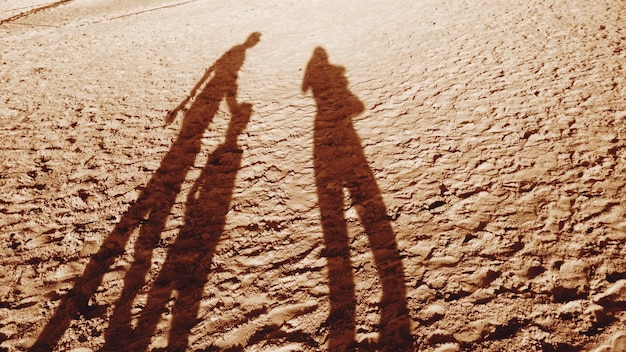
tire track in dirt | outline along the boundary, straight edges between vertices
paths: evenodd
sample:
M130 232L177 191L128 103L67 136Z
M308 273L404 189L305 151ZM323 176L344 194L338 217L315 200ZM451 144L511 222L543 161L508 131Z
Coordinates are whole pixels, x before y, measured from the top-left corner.
M62 5L74 1L72 0L61 0L56 2L29 10L5 19L0 20L0 25L18 20L38 13L58 7Z
M0 22L0 25L7 23L13 23L31 26L44 26L55 27L72 24L78 26L93 25L109 21L122 19L134 16L150 13L156 11L169 9L193 3L200 0L175 1L161 0L121 1L107 1L101 0L95 1L86 5L81 3L75 3L69 4L74 0L64 0L48 5L39 7L30 11L18 14ZM54 11L54 9L65 4L62 10ZM23 23L17 20L28 19L29 21Z
M108 18L105 20L96 21L93 23L98 23L106 21L110 21L139 15L151 12L156 11L173 8L195 2L199 1L201 0L188 0L190 1L186 1L175 3L170 5L166 5L136 12L131 13Z

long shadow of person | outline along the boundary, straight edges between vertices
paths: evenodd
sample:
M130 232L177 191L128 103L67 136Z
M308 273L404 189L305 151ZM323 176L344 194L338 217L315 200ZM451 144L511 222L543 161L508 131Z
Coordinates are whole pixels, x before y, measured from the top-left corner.
M195 96L197 90L206 82L204 88L184 115L180 132L162 161L158 169L149 181L136 201L124 214L109 236L105 239L98 252L91 257L82 275L74 281L74 286L61 300L60 304L32 347L30 351L48 351L53 349L73 319L79 314L90 316L97 307L88 304L102 282L103 277L119 255L123 253L132 232L138 228L138 237L134 247L134 260L124 279L124 287L111 319L112 326L117 330L122 326L129 326L131 319L130 306L139 289L145 285L146 274L150 268L153 249L157 246L168 217L187 174L201 149L201 137L217 112L221 101L225 99L233 117L239 120L251 112L249 104L238 104L237 99L238 87L237 83L238 73L244 62L246 50L257 44L260 39L260 33L252 33L244 43L235 46L229 50L212 65L194 88L188 98L169 114L167 123L171 122L178 112L184 109L189 100Z
M215 249L223 232L235 183L235 179L241 163L242 151L237 144L237 138L246 127L252 111L250 104L241 104L230 120L225 141L210 156L200 175L189 192L186 204L185 221L178 236L169 251L165 262L148 295L148 300L139 317L134 336L128 336L130 327L128 320L119 326L110 326L109 330L116 333L109 334L104 350L118 351L122 347L135 350L146 350L153 335L162 312L166 310L173 293L177 293L172 312L171 326L168 339L167 351L184 351L187 347L190 330L196 323L203 290L206 283Z
M329 351L351 350L357 348L355 340L355 311L356 307L355 286L350 255L350 243L344 211L344 188L348 190L370 243L383 292L380 304L380 337L375 349L380 350L400 351L408 349L411 342L403 267L395 239L381 194L367 161L359 138L353 126L351 118L365 111L362 102L350 92L344 68L330 64L325 49L317 47L309 61L301 88L305 92L311 89L317 105L314 130L314 169L325 244L325 253L328 258L331 310L327 322L329 326Z

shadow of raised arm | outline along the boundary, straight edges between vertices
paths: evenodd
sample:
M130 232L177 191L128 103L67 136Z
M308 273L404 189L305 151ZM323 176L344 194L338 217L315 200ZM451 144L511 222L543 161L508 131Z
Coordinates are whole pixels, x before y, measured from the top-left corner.
M198 91L203 84L209 80L209 78L215 69L215 65L211 65L205 72L203 76L196 84L184 100L181 101L178 106L168 112L166 117L165 126L171 125L175 119L178 113L178 112L182 111L184 114L188 109L186 106L192 98L196 97Z

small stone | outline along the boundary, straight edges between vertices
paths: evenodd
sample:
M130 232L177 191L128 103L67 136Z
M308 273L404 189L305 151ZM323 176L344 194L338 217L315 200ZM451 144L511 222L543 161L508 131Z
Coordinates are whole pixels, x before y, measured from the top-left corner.
M438 304L434 304L427 307L419 313L418 319L423 322L428 323L433 322L442 318L445 314L445 307Z
M491 288L481 288L476 290L471 296L471 297L476 304L484 304L492 300L496 297L495 290L496 289L489 287Z
M413 299L419 302L427 302L434 299L435 297L436 291L432 289L428 286L426 284L422 284L414 290L412 290L408 293L409 298Z
M282 326L288 321L298 316L303 315L312 311L317 308L317 302L313 301L309 301L303 303L297 304L293 304L275 308L270 311L267 315L267 319L272 325L277 326Z
M589 275L588 277L589 267L583 260L574 260L562 264L559 270L559 284L553 289L553 293L557 301L566 301L582 297L588 292L589 288Z
M565 263L560 267L559 272L562 284L567 288L579 288L584 285L587 285L588 277L589 267L584 261L578 260L573 260Z
M463 329L461 331L454 334L453 335L456 340L460 342L470 343L478 341L485 335L487 328L488 330L489 324L483 320L479 320L470 323Z
M441 289L445 286L447 281L448 281L448 277L445 275L432 275L427 280L426 278L425 283L429 288L436 289Z
M617 281L604 292L593 297L593 301L603 306L611 305L612 303L621 302L626 302L626 279L622 279Z
M463 229L470 231L475 231L484 228L484 223L479 220L481 219L475 218L468 218L470 219L465 219L458 221L455 225L460 228Z
M429 241L420 241L415 245L407 249L406 251L416 257L418 257L423 260L427 259L431 254L435 246Z
M464 282L476 288L470 291L473 292L477 288L481 288L488 287L490 283L501 275L500 271L495 271L490 268L480 268L470 275Z
M442 257L438 257L432 258L429 260L429 264L433 267L449 267L454 266L459 263L460 259L459 257L449 256L446 256Z
M563 319L571 319L572 317L580 315L582 312L584 302L581 300L575 300L577 301L572 301L565 304L560 307L559 306L558 312L559 316Z
M461 350L459 344L457 343L446 343L441 345L434 350L434 352L458 352Z
M359 334L357 336L357 341L360 345L365 343L369 344L376 343L379 339L379 333L375 332L369 332L371 333Z

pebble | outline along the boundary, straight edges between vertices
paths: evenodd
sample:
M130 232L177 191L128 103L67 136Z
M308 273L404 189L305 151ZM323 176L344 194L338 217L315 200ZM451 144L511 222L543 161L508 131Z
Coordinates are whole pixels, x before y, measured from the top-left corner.
M434 352L458 352L461 350L459 344L457 343L446 343L441 345L434 350Z
M427 262L433 267L449 267L454 266L459 263L460 259L459 257L449 256L445 256L443 257L438 257L432 258Z
M492 300L496 297L495 289L493 288L478 288L471 296L472 300L477 304L484 304Z
M589 269L589 265L581 260L574 260L562 264L559 270L559 285L567 292L563 292L563 296L572 295L577 296L586 293L589 289L589 279L588 275ZM557 289L555 295L559 295L558 291Z
M358 334L356 339L359 344L368 343L374 343L379 340L380 336L381 335L377 332L369 332L371 333Z
M468 343L479 341L485 334L490 324L483 320L478 320L468 324L465 328L458 332L453 334L454 338L458 341Z
M418 257L423 260L424 260L429 257L434 249L435 246L429 241L420 241L415 245L405 250L410 253L414 256Z
M622 279L617 281L606 290L604 292L593 297L593 301L603 306L610 305L617 302L626 302L626 279Z
M427 279L425 280L425 284L429 287L433 289L441 289L445 286L447 281L448 281L448 277L445 275L432 275Z
M417 301L422 302L427 302L435 298L436 291L432 289L428 286L425 284L421 285L415 289L410 291L408 295L408 297Z
M314 301L307 302L279 307L272 309L267 315L267 319L272 324L276 326L282 326L286 322L298 316L311 312L317 308L317 303L318 302Z
M439 304L432 304L421 311L418 316L418 319L423 322L429 323L440 319L444 316L446 311L445 307Z

